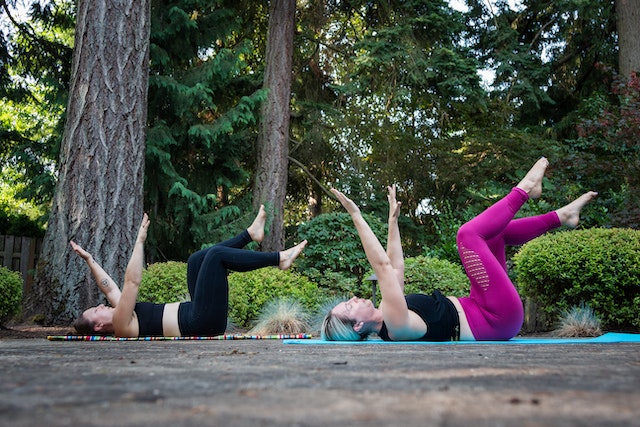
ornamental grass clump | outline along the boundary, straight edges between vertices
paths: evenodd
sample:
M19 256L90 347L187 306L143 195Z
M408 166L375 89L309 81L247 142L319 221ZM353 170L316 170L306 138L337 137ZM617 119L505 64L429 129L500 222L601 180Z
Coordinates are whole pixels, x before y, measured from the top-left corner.
M309 332L309 314L300 302L286 297L280 297L268 302L263 308L260 313L256 324L249 332L250 334L259 335L290 334L300 334Z
M317 286L306 277L291 270L283 270L273 267L268 267L245 272L234 272L229 275L229 316L239 327L248 328L256 321L266 304L277 298L291 298L301 303L304 308L310 312L316 309L318 304L319 292Z
M583 303L578 306L574 306L569 310L565 310L562 314L556 330L554 331L554 335L560 337L594 337L602 335L601 320L589 305Z

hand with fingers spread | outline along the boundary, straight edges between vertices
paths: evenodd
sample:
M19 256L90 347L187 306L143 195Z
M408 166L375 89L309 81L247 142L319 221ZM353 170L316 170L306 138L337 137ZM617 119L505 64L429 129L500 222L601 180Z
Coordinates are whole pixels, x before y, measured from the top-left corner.
M331 191L347 211L347 212L352 215L361 213L359 207L349 198L341 192L337 190L332 188Z

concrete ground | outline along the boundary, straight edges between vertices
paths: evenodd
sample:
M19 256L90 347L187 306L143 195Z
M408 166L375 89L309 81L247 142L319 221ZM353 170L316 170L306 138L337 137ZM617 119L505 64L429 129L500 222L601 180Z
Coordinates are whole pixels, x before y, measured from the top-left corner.
M277 340L249 341L54 342L41 339L0 339L0 426L331 426L640 426L640 344L496 345L483 344L330 346L286 345Z

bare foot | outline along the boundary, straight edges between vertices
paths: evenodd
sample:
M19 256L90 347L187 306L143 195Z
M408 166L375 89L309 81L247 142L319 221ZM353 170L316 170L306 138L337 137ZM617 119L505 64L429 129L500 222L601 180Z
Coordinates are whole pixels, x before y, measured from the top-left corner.
M297 257L302 251L307 244L307 240L304 241L295 246L284 251L280 252L280 258L279 267L281 270L285 270L289 268Z
M248 228L247 230L253 241L260 243L262 242L265 233L264 228L266 223L267 215L265 210L264 205L261 205L258 213L252 224Z
M598 194L597 192L591 191L584 194L567 205L557 210L556 211L562 225L565 225L574 228L577 226L579 222L581 209L589 202L595 198Z
M540 197L542 193L542 181L546 169L549 163L545 157L541 157L533 166L517 186L519 188L527 192L530 198L535 199Z

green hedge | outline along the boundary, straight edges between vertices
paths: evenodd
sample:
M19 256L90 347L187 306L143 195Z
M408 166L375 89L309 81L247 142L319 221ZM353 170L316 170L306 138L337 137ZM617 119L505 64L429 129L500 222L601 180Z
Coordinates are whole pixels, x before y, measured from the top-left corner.
M418 293L431 295L434 290L440 290L443 295L460 297L469 295L470 285L469 281L461 265L452 263L450 261L429 256L423 255L420 256L405 258L405 287L404 294ZM370 298L372 292L368 291L359 296L365 298ZM380 301L379 287L378 289L377 301ZM373 274L373 270L369 270L369 274Z
M232 273L229 277L230 290L229 297L229 317L236 325L249 328L258 317L265 304L279 297L289 298L299 302L311 312L316 310L321 296L318 290L317 285L304 276L291 270L280 270L274 267L269 267L248 272Z
M2 325L6 322L13 316L19 313L22 299L23 283L22 277L20 273L8 269L0 265L0 325Z
M186 278L187 264L183 262L171 261L167 262L150 264L143 272L139 291L138 300L147 302L160 303L158 304L177 302L188 301L189 297Z
M640 327L640 231L629 229L594 229L568 231L545 235L525 244L514 257L514 270L516 274L516 282L523 296L530 296L548 316L550 322L556 322L560 313L580 304L588 304L602 320L606 328L617 328Z
M469 295L470 285L469 281L462 267L449 261L426 256L419 256L405 259L405 294L414 293L419 293L430 294L437 289L447 296L453 296L460 297Z

